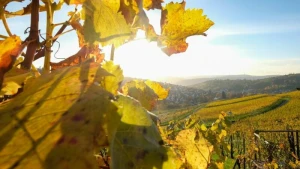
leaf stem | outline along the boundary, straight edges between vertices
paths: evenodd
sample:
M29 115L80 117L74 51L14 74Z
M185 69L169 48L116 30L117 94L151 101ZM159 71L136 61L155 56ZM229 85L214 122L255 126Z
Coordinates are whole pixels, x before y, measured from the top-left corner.
M50 61L51 57L52 35L54 26L53 25L53 10L51 8L51 4L52 0L47 0L45 3L47 15L46 33L46 37L45 52L44 68L43 71L45 73L50 73Z
M113 43L111 47L110 60L113 61L114 59L114 57L115 47Z
M0 8L1 12L0 10L1 16L1 18L6 31L10 37L11 35L12 37L12 34L9 27L7 22L6 19L5 14L2 8L1 10Z

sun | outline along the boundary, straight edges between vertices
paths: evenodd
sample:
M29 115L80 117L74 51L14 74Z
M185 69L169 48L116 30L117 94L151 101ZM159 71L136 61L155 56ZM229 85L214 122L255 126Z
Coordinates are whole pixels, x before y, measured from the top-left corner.
M114 62L120 65L123 70L124 76L138 78L155 80L160 77L164 76L166 74L162 70L166 63L165 55L156 44L155 42L149 42L144 38L137 37L137 40L134 40L123 45L116 49L115 54Z

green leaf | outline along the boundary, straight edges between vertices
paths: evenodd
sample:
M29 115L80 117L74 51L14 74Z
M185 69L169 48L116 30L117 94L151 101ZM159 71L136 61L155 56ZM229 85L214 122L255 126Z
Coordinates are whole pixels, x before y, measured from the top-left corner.
M135 100L129 97L120 95L119 94L118 99L114 104L118 107L118 112L121 117L122 115L121 122L118 126L115 137L110 145L110 148L112 160L112 168L116 169L123 168L121 169L142 168L176 168L176 159L171 151L162 146L162 139L156 126L151 119L149 115L145 109Z
M84 26L83 24L84 35L85 41L91 43L99 42L103 47L110 44L114 44L116 48L117 47L123 44L127 40L128 40L131 34L130 27L126 22L122 14L118 10L120 6L120 2L116 0L111 1L105 0L106 1L92 0L88 0L83 5L83 11L85 19Z
M185 0L181 3L172 3L174 2L169 3L163 8L162 12L161 27L162 33L159 39L159 45L164 47L161 49L169 56L175 53L185 52L188 46L188 45L185 41L187 37L195 35L205 35L204 32L208 30L214 23L205 16L202 9L191 9L185 10Z

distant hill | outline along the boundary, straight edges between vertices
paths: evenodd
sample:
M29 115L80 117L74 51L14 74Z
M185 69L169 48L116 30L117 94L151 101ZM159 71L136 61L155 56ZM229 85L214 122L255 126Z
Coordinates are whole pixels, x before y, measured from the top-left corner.
M277 75L257 76L247 75L213 75L211 76L200 76L185 78L171 77L167 77L158 79L158 81L170 83L178 85L189 86L212 80L251 80L265 79L266 78L279 76Z
M225 80L223 79L211 80L196 84L190 86L195 88L200 89L207 91L209 90L214 91L223 91L242 92L253 93L251 94L258 93L276 93L285 92L289 91L296 90L296 88L300 87L300 74L288 74L290 75L279 76L266 78L262 79L242 80L231 80L229 79Z

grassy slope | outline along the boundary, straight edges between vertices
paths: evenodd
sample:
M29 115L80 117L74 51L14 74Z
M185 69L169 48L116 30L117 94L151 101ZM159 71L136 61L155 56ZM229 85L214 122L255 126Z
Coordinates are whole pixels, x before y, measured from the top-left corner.
M287 125L291 126L294 129L300 129L300 91L294 91L296 92L292 92L278 95L278 96L283 97L290 98L289 102L276 109L270 111L266 113L244 119L232 125L231 130L236 131L249 131L249 129L258 129L271 130L278 129L285 130Z

